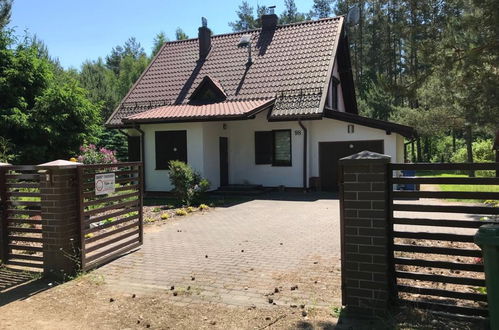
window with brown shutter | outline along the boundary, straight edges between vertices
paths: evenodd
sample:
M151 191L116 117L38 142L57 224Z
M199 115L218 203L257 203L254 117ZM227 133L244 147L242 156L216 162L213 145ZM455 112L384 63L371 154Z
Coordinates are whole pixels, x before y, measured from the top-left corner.
M179 160L187 163L187 135L185 130L183 131L155 131L155 143L156 165L156 170L168 169L168 165L169 161L174 160Z
M272 158L273 148L272 150L273 142L273 136L272 131L255 131L255 164L259 165L264 164L272 164Z

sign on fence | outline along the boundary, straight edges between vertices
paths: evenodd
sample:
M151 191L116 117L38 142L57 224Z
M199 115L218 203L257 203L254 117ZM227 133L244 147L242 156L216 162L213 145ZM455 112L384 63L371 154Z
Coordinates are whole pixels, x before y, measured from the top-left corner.
M115 191L115 173L107 173L103 174L95 174L95 195L104 195L112 193L116 192Z

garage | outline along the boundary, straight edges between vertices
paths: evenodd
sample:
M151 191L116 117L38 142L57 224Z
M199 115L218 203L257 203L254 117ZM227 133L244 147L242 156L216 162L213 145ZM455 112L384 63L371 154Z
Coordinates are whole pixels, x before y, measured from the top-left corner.
M338 161L342 158L366 150L379 153L384 153L384 147L383 140L365 140L363 141L353 141L331 142L319 142L319 171L321 186L321 190L326 191L333 191L335 192L339 190L338 181Z

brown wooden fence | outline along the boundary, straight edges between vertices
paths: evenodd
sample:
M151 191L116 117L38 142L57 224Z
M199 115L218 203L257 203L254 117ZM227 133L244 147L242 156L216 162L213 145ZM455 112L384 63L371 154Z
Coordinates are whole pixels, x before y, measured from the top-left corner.
M142 174L142 163L136 162L127 163L88 165L78 166L79 196L81 231L81 270L87 270L100 265L112 259L141 245L143 241L142 202L143 191ZM99 190L105 189L107 183L107 187L114 186L114 191L106 194L99 194ZM96 177L103 174L111 174L106 178Z
M1 231L0 258L5 263L9 265L22 266L32 268L43 268L43 248L40 191L40 181L36 166L1 166L0 169Z
M440 311L473 316L488 316L487 300L481 249L473 243L474 235L481 225L489 223L498 223L499 207L483 204L484 200L499 201L499 192L476 191L463 191L463 186L480 185L490 186L499 185L499 177L455 177L435 176L435 171L460 171L499 170L499 163L482 163L480 164L389 164L390 209L393 238L393 258L396 295L400 304L420 307L435 311ZM427 176L408 175L408 171L433 171ZM400 188L412 188L420 185L426 185L423 190L405 190ZM449 191L441 191L437 185L451 185Z

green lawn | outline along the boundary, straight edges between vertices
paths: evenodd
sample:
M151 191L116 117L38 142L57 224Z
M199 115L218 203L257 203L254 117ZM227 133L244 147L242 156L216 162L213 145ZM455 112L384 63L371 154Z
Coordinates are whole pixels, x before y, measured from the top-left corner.
M499 192L499 185L476 185L454 184L439 184L438 186L441 191L456 192ZM415 174L421 177L462 177L464 178L469 176L465 174L459 174L450 172L434 171L420 171ZM449 199L450 201L473 202L479 202L483 203L485 200L459 199Z

